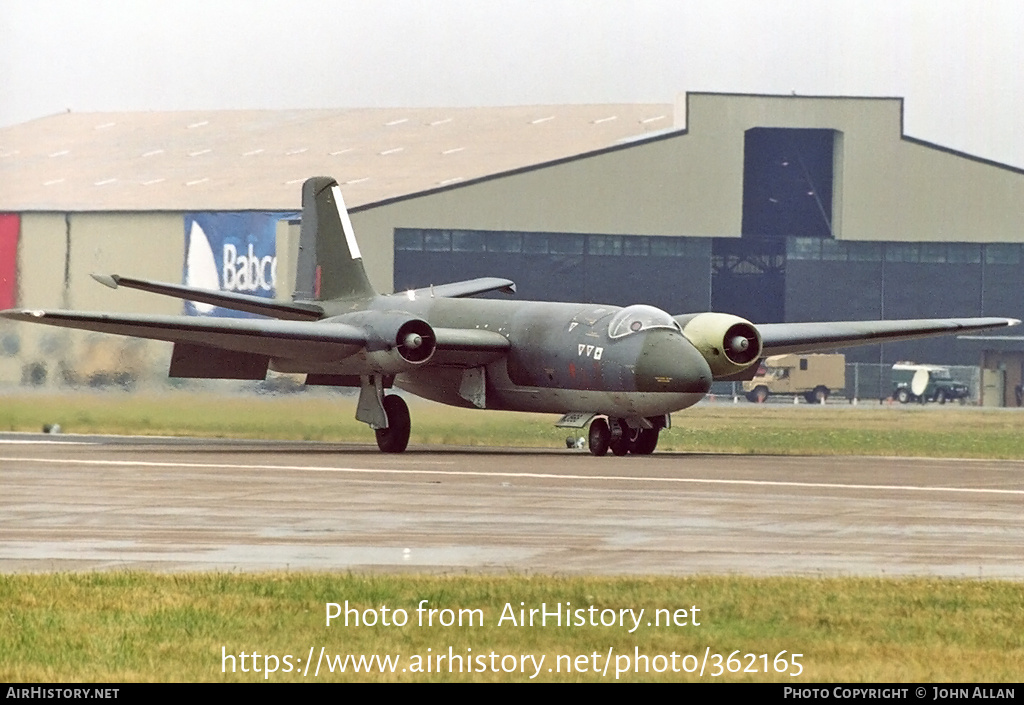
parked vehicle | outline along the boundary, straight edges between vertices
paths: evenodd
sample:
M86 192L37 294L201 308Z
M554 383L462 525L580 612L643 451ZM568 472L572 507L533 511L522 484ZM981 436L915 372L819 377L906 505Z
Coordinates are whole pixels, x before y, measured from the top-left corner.
M805 355L787 354L767 357L763 360L754 378L742 383L746 398L752 402L763 402L771 395L801 395L810 403L822 403L834 392L842 392L845 386L845 356L841 354L809 354Z
M932 402L943 404L947 401L957 400L962 404L970 395L970 388L965 384L953 379L947 367L909 362L899 362L892 366L892 397L901 403L917 402L921 403Z

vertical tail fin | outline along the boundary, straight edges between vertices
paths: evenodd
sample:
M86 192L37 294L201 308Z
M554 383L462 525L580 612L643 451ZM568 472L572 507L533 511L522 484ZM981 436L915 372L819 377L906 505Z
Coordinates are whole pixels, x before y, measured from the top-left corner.
M304 182L302 196L302 212L294 300L322 300L371 297L376 294L366 275L350 219L338 183L331 177L313 177Z

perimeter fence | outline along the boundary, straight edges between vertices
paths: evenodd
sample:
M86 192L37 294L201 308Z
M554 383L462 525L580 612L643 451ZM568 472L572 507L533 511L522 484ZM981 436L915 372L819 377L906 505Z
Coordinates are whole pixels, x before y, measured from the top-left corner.
M845 390L832 390L830 401L836 400L860 403L865 402L886 402L893 396L892 365L873 363L848 363L845 367ZM979 366L946 366L953 380L967 385L970 391L964 403L976 405L980 403L981 379L981 371ZM741 401L746 400L741 382L717 382L712 385L710 393L716 397L726 397L737 398ZM792 402L794 395L773 395L770 399ZM804 403L803 395L796 395L797 403Z

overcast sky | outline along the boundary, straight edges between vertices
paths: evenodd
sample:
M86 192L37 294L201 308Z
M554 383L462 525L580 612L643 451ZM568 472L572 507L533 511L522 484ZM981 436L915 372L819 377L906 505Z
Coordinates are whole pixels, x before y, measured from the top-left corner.
M670 102L682 91L904 96L907 134L1024 168L1024 141L1020 137L1024 90L1024 2L1009 0L477 0L0 0L0 127L59 112L236 108L295 108L641 102Z

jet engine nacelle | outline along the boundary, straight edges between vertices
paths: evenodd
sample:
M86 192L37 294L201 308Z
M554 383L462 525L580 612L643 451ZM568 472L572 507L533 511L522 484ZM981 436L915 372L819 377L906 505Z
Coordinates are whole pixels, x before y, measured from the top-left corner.
M426 321L403 312L362 311L336 317L333 320L362 328L366 334L365 357L379 374L396 374L413 369L428 362L433 355L436 347L436 337L432 328Z
M761 354L762 348L761 336L754 325L745 319L729 314L707 312L688 317L676 317L682 326L683 334L704 357L716 379L740 373L756 363Z

